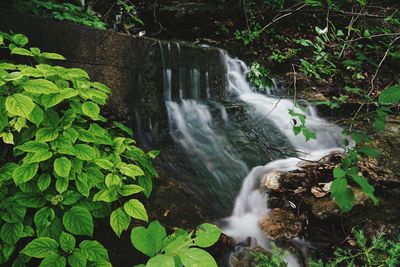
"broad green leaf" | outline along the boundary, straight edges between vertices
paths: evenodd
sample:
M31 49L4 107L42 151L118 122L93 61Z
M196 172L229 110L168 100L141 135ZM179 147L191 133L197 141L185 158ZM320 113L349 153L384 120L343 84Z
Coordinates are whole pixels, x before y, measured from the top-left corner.
M8 117L5 104L6 99L5 98L0 96L0 132L2 132L8 125Z
M41 57L48 58L46 59L59 60L65 60L65 56L64 58L62 55L55 53L43 52L45 53L41 53Z
M142 169L138 166L133 164L124 164L124 165L120 167L120 172L125 175L129 177L135 178L135 177L139 176L144 175L144 173Z
M30 51L24 48L16 47L12 49L10 54L14 55L31 56L31 57L35 55Z
M76 241L73 235L70 234L65 232L62 232L60 238L60 247L61 247L63 251L68 252L72 251L75 247L76 243Z
M381 152L373 148L369 147L360 147L362 148L358 148L357 151L362 153L370 157L379 158L381 156Z
M48 151L38 151L38 152L30 154L29 154L24 158L24 162L25 164L32 163L37 163L45 161L49 159L53 156L52 152Z
M150 157L148 158L154 159L159 155L160 151L158 150L153 150L151 151L150 151L146 154Z
M376 206L379 202L378 200L375 196L374 193L375 189L374 188L368 181L365 177L357 175L358 174L355 174L351 175L352 179L361 187L362 191L368 195L374 203Z
M197 228L196 232L195 245L201 247L209 247L216 243L218 240L221 234L221 230L216 226L212 224L204 223Z
M39 178L37 184L40 191L44 191L45 190L49 187L51 182L51 178L49 174L41 174Z
M79 144L74 146L75 152L75 154L78 159L90 161L95 159L96 152L94 148L88 145L83 144Z
M22 223L18 222L19 223L6 223L2 225L0 232L0 237L5 243L13 245L16 244L19 239L23 237L24 233L24 227Z
M63 100L72 98L78 95L78 93L76 90L69 88L68 88L61 90L59 93L55 94L42 95L41 100L41 102L46 109L47 109L56 105L62 102Z
M50 255L53 255L57 253L58 249L58 243L54 240L50 238L46 237L40 237L33 240L29 243L26 246L21 252L22 253L28 256L36 258L44 258Z
M50 94L59 93L60 89L52 82L48 80L44 79L30 79L22 85L23 89L28 92L30 93L37 94Z
M46 143L37 141L29 141L15 148L25 152L33 152L31 153L47 151L50 149Z
M17 164L13 163L9 162L11 163L6 163L5 165L0 168L0 182L6 181L12 179L13 175L13 173L18 166Z
M214 259L209 253L204 250L197 248L190 248L186 250L182 250L181 254L179 252L179 257L182 262L184 266L208 267L218 267L218 266Z
M109 94L111 93L111 89L107 87L107 86L101 83L97 82L92 82L91 85L92 86L99 90Z
M55 214L54 210L48 207L44 207L39 210L38 210L34 216L34 222L37 228L45 228L49 226L54 219L55 218Z
M43 195L36 193L18 192L13 198L13 200L17 202L19 204L25 207L34 208L39 208L43 207L46 203L46 199L43 196Z
M107 203L113 202L118 199L118 195L117 191L115 187L111 187L113 188L103 189L101 190L94 195L93 200L94 201L98 201L109 202Z
M7 82L8 81L15 81L23 78L24 75L20 72L13 72L9 74L2 78L3 80Z
M379 103L382 104L388 104L392 105L397 104L400 102L400 86L398 85L394 85L396 86L390 86L380 93L379 98Z
M113 167L113 163L106 159L97 159L94 161L96 165L97 165L101 168L107 170L111 170Z
M54 140L58 137L58 130L51 127L42 127L44 128L40 128L36 133L36 141L45 142L53 141Z
M73 80L83 78L89 79L89 75L84 70L76 68L68 68L70 69L66 69L64 73L60 76L64 79L69 80Z
M38 164L36 163L32 163L28 164L24 164L16 168L13 173L13 179L16 185L19 185L32 179L36 174L38 170Z
M354 195L351 189L349 188L347 180L343 178L337 178L332 182L330 190L334 199L340 208L343 212L347 212L350 211L353 206L354 196Z
M140 186L132 184L128 184L130 185L121 185L123 186L119 189L119 193L123 196L127 196L141 192L145 191L143 190L145 189Z
M13 34L12 40L16 45L21 46L25 46L29 41L27 37L24 35L19 33L14 35Z
M56 186L55 184L56 191L60 193L61 194L67 190L68 188L69 183L69 179L66 177L58 177L56 181Z
M116 126L120 129L127 133L128 133L128 135L132 137L133 136L133 132L132 129L121 123L116 121L113 122L115 126Z
M17 93L7 97L5 105L8 112L13 115L15 116L19 116L27 118L29 115L33 110L35 106L31 98L22 94Z
M45 257L42 261L39 267L65 267L66 265L66 261L65 257L59 255L53 254L55 255L50 255Z
M105 181L106 186L109 188L113 186L118 186L122 185L122 180L118 175L111 173L106 176Z
M109 261L108 253L106 249L99 242L95 241L92 241L86 240L81 242L79 246L81 250L86 256L86 258L90 261L97 262L95 263L100 263Z
M15 121L14 128L18 131L16 132L20 132L23 129L21 128L27 127L26 122L26 118L22 117L18 117L20 118L17 118L16 123Z
M156 255L161 251L163 242L166 237L166 230L158 221L154 221L149 225L147 229L143 227L136 227L132 229L131 236L131 241L134 247L146 255L150 257L154 257Z
M70 190L68 191L63 193L63 197L64 199L62 203L65 205L72 205L76 203L81 199L83 198L81 194L75 191Z
M12 133L10 132L3 132L5 133L1 133L0 136L1 137L3 138L3 142L6 144L14 144L14 137Z
M138 219L148 222L148 216L146 210L144 206L139 200L135 199L128 200L130 201L125 202L124 206L123 206L126 213L132 217Z
M57 158L54 162L54 170L57 175L61 177L68 177L71 169L71 163L69 159L65 157L59 157L61 158Z
M63 217L63 223L66 230L75 235L83 235L92 236L93 232L93 219L91 213L85 208L76 206L72 208L66 212L65 213Z
M142 187L144 188L144 195L148 198L150 195L151 194L153 185L152 180L150 177L144 176L140 176L138 179L138 184Z
M121 233L126 230L128 229L131 219L124 211L122 208L118 208L111 213L110 220L110 224L113 230L116 234L119 238L120 237Z
M345 171L342 169L338 167L336 167L333 171L333 176L336 178L342 178L346 176L347 175L346 171Z
M177 237L166 245L164 250L167 255L175 256L182 252L182 251L186 250L193 244L191 240L190 241L190 236L180 235L177 236ZM189 241L188 239L189 236Z
M72 267L78 267L87 266L87 261L86 256L82 251L78 250L78 251L73 252L73 254L68 257L68 264Z
M168 255L162 254L156 255L158 256L153 257L147 262L146 267L175 267L175 263L174 258Z
M98 105L94 103L89 101L90 102L87 102L83 103L82 107L82 111L84 115L88 116L88 117L96 119L100 113L100 109Z

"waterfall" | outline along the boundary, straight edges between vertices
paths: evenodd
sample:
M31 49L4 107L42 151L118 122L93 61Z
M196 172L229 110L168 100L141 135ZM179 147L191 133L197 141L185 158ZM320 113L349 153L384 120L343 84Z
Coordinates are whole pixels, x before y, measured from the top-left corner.
M220 214L230 215L224 219L223 232L239 241L243 241L250 237L257 241L257 244L265 248L269 247L269 242L259 227L259 219L269 211L267 205L267 194L260 187L260 180L263 175L271 171L288 171L297 169L301 159L316 160L333 151L343 151L342 146L343 137L341 128L327 122L318 116L314 107L305 101L302 102L302 109L291 100L280 97L275 93L279 90L275 87L269 89L266 94L255 93L245 78L249 69L244 62L230 57L221 51L221 59L225 61L226 67L227 90L231 101L238 101L245 104L249 127L252 131L243 128L241 124L231 122L226 109L223 104L210 100L209 73L194 66L190 68L189 86L190 99L183 99L181 92L178 99L171 99L171 75L178 75L180 79L184 79L179 65L178 74L174 74L166 63L164 50L160 43L163 69L165 101L168 113L170 134L175 143L185 154L185 167L191 170L193 177L188 183L206 201L218 210ZM252 140L248 142L242 141L253 131L271 145L288 144L296 151L294 157L283 158L269 151L262 151L260 142ZM316 133L316 139L307 141L300 133L297 137L293 133L293 119L288 112L289 108L306 115L306 126ZM201 80L205 81L206 99L201 98ZM253 164L260 159L268 163L262 167ZM297 266L297 262L289 257L290 266ZM179 89L186 82L179 80ZM248 147L255 148L246 154ZM272 154L267 159L267 154ZM180 51L178 46L180 62Z

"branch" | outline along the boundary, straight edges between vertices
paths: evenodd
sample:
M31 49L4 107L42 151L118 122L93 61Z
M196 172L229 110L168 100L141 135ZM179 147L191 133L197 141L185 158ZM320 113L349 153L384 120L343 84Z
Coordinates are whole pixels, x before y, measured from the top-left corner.
M263 27L259 32L259 34L263 32L265 30L270 26L276 22L292 14L293 14L293 12L300 10L304 7L308 5L306 4L304 4L302 5L293 11L290 12L282 15L280 16L278 16L278 15L274 17L272 21Z

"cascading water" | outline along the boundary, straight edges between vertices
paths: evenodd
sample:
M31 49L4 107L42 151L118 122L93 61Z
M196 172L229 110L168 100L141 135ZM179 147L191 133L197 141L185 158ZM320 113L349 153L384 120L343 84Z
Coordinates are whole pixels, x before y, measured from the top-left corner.
M165 64L164 53L162 50L163 64L164 92L168 92L165 99L169 118L170 133L176 145L182 149L194 168L192 170L195 177L191 183L192 187L200 194L206 195L212 204L222 210L230 207L234 209L229 217L223 219L222 229L228 235L242 241L250 237L256 240L257 244L265 248L269 248L269 242L258 226L261 217L268 213L267 200L267 195L264 190L260 189L260 180L262 176L271 171L288 171L298 169L302 158L309 160L317 160L333 151L342 151L341 146L343 139L341 128L325 121L317 115L315 108L305 102L307 119L306 124L318 137L314 140L306 141L303 135L294 136L292 129L294 121L287 111L292 109L299 113L305 113L293 101L274 96L274 88L270 89L267 95L254 92L246 80L246 75L248 68L244 62L232 58L221 52L222 57L226 62L228 89L232 100L244 102L253 126L261 126L262 130L258 134L268 142L275 145L282 141L277 140L286 140L297 153L294 157L279 159L276 155L273 161L266 159L269 163L264 166L254 167L253 163L232 138L232 131L242 136L242 129L230 121L223 105L200 99L200 81L204 75L206 82L207 100L209 96L208 72L203 74L197 69L191 68L190 73L191 99L182 99L182 93L175 102L169 97L171 93L171 77ZM218 119L212 115L211 108L216 106L219 111ZM288 261L290 266L297 266L296 261L289 256ZM262 157L263 154L255 154L254 157ZM180 71L179 78L183 77Z

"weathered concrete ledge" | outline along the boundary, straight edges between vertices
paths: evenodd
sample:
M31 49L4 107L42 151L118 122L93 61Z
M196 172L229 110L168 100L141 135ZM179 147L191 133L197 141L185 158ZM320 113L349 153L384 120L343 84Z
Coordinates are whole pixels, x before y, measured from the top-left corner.
M163 66L160 47L170 47L169 58L164 55L166 63L172 72L172 95L176 96L179 81L177 79L179 71L183 68L187 72L195 68L199 70L202 80L206 72L211 99L217 100L224 98L224 90L226 81L224 77L225 67L220 58L220 50L213 48L196 47L189 44L179 44L148 38L138 38L111 30L105 31L67 22L55 21L39 17L16 13L9 10L0 9L0 31L22 33L28 36L30 40L29 46L38 47L43 51L56 52L65 56L67 61L57 63L70 67L78 67L87 71L92 79L108 85L114 91L110 100L110 106L133 127L150 143L160 143L167 135L167 115L165 108L163 94ZM202 87L208 86L203 83Z

